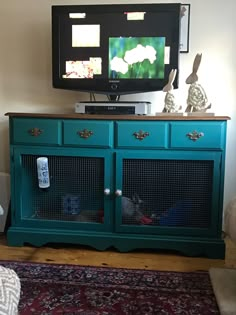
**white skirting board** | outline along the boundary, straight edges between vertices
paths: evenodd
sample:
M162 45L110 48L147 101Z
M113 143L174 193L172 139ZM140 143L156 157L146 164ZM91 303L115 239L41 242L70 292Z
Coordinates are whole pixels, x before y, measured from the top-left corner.
M4 232L8 211L9 204L10 200L10 175L7 173L0 172L0 205L2 208L4 212L3 215L0 215L0 232Z

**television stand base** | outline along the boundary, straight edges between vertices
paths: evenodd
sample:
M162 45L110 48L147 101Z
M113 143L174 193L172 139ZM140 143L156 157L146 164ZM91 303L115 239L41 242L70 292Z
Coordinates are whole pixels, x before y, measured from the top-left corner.
M77 102L75 105L75 113L86 114L99 114L104 115L108 114L109 115L113 114L120 115L150 115L151 113L151 104L150 102L140 101L137 102L133 101L87 101L83 102Z

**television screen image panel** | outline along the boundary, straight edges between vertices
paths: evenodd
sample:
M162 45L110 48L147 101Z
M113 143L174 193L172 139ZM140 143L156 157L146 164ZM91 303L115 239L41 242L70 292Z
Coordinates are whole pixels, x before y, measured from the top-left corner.
M58 5L52 6L52 79L53 87L63 89L105 94L109 98L117 99L120 95L146 92L161 91L168 81L170 72L173 68L177 70L173 84L174 88L178 88L179 70L180 16L181 3L175 3L145 3L139 4L105 4L83 5Z
M99 47L100 45L100 25L72 25L72 47Z
M64 79L77 79L81 78L91 79L96 75L101 75L102 69L102 59L98 57L99 58L92 58L92 57L87 60L70 60L66 61L66 73L62 75Z
M120 78L129 79L164 79L165 61L165 37L113 37L109 39L109 78L114 79Z

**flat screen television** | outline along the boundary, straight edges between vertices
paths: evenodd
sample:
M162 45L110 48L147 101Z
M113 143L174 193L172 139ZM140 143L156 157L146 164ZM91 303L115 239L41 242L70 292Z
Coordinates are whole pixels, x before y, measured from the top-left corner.
M109 99L116 99L120 95L144 92L161 91L168 80L171 69L177 69L177 74L174 83L174 88L178 87L180 27L180 3L157 4L131 4L91 5L58 5L52 6L52 78L54 88L83 91L91 93L101 93L107 95Z

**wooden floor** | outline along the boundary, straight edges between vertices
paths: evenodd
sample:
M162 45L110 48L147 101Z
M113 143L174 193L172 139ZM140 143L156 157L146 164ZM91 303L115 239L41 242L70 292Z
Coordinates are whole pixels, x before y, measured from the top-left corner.
M29 246L19 247L9 247L8 248L5 235L0 235L0 260L10 260L19 261L38 262L85 265L96 266L105 266L126 268L145 269L163 270L172 271L186 271L207 270L211 267L236 267L236 245L229 240L226 240L226 256L225 260L201 258L186 257L176 254L170 253L146 251L135 251L128 253L120 253L114 250L104 251L101 252L87 247L77 246L69 246L64 247L57 245L50 247L46 247L46 246L38 248Z

